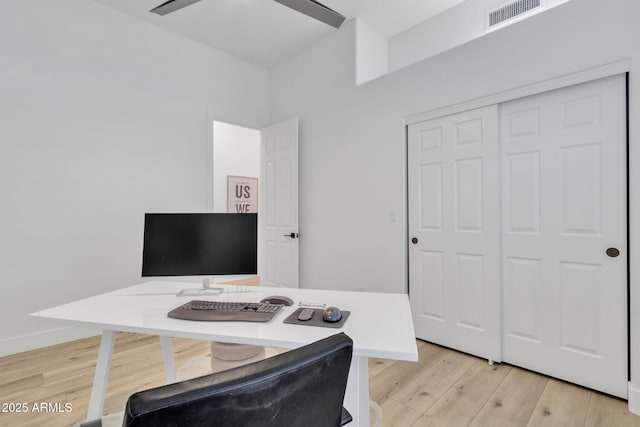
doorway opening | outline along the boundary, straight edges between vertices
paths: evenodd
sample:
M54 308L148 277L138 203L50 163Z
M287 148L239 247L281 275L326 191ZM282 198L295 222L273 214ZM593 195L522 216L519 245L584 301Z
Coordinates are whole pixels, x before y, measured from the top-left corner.
M234 177L242 177L257 182L260 175L260 152L261 134L260 130L250 128L218 121L213 121L212 155L213 159L212 176L213 185L212 192L212 211L218 213L237 212L238 206L228 204L228 181ZM257 213L257 198L254 205L243 207L245 214L253 209Z
M209 163L211 167L209 177L209 208L211 212L226 213L258 213L258 273L263 285L299 288L298 171L298 118L292 118L265 127L259 130L218 121L211 120L210 148Z

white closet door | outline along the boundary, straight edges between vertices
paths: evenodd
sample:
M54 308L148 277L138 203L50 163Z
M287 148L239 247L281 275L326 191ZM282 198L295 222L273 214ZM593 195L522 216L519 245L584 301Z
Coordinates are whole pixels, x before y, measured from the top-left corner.
M500 133L502 157L503 231L503 360L530 369L622 397L627 396L627 273L626 148L625 77L621 75L513 101L500 105Z
M411 125L408 130L409 217L410 248L409 252L410 296L416 334L419 338L498 361L500 360L500 262L498 134L497 107L493 106Z

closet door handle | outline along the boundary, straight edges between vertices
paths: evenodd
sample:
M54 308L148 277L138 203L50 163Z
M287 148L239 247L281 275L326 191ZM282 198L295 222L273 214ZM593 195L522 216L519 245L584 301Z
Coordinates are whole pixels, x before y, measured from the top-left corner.
M413 237L411 240L411 241L413 244L417 244L419 240L417 239L419 238Z
M613 247L606 249L606 253L609 257L614 258L618 257L620 255L620 251L616 248Z

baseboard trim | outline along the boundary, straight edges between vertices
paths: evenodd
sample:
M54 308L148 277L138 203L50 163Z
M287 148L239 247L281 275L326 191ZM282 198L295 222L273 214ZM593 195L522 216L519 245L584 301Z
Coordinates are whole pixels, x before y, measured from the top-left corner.
M640 388L629 382L628 385L628 409L632 414L640 415Z
M0 340L0 357L2 357L42 348L67 342L99 335L102 331L90 329L74 327L61 327L31 334L8 338Z

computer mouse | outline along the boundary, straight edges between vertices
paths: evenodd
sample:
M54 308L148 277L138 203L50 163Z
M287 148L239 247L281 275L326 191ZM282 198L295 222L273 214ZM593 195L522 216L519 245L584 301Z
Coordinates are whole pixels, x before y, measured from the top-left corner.
M278 304L286 306L290 306L294 304L292 299L285 296L270 296L261 300L262 303L274 304Z
M329 307L324 311L323 316L323 320L326 322L332 323L340 321L342 317L342 314L339 308L335 307Z

